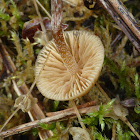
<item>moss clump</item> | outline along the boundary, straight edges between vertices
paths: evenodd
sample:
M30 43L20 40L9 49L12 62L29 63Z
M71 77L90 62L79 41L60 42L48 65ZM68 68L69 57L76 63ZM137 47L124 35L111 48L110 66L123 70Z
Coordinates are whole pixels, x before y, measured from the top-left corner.
M129 112L128 117L130 122L139 124L140 122L139 118L140 108L140 81L139 76L140 70L140 64L139 66L140 59L134 47L129 41L127 37L120 32L122 32L119 27L113 20L109 14L102 8L100 4L96 3L92 9L92 11L83 5L74 7L64 2L63 13L63 22L69 24L67 30L88 30L89 32L93 32L100 37L104 45L105 49L105 56L104 65L98 82L110 98L116 98L117 95L119 95L121 101L128 98L135 98L136 102L135 108L128 108ZM18 86L22 85L24 82L30 87L34 80L34 67L37 55L42 48L41 42L41 38L38 36L38 42L31 43L28 38L24 39L22 37L22 33L23 25L28 21L33 19L37 17L35 9L33 5L32 1L27 1L1 0L0 7L0 36L3 42L7 46L7 50L16 66L16 71L11 74L8 73L6 68L3 64L1 54L0 57L0 122L0 127L2 126L2 122L5 122L12 113L14 109L13 106L16 96L17 96L13 88L12 81L13 79L17 81ZM106 112L104 105L101 105L98 112L94 112L86 116L82 116L84 122L92 138L95 139L104 140L111 139L112 135L112 130L115 124L116 128L116 136L118 140L125 139L135 139L133 133L129 130L127 126L119 120L116 120L110 117L106 118L103 116ZM72 137L69 133L68 129L73 126L79 127L79 122L75 119L70 119L69 121L57 122L49 126L41 125L42 129L51 129L55 135L49 140L55 139L59 139L60 137L64 137L72 139ZM37 97L39 102L42 106L44 113L47 111L56 111L68 108L69 106L68 102L59 102L51 100L45 99L39 93L38 89L34 87L33 94ZM103 96L101 91L99 90L97 86L94 86L88 94L81 98L77 99L77 104L81 104L93 100L97 100L96 105L104 104L108 103L107 99ZM21 111L13 118L7 126L6 129L10 128L19 124L25 122L26 118L30 121L25 114L25 117ZM134 0L133 3L129 0L125 0L125 4L134 14L137 20L139 16L138 10L139 10L138 0ZM50 1L41 0L42 5L50 12ZM34 129L32 133L36 137L38 137L38 130ZM112 43L119 34L121 38L113 44ZM40 9L42 16L46 16L43 10ZM136 129L139 130L139 125ZM26 132L24 136L28 135ZM17 139L15 137L10 139ZM17 119L19 120L17 124Z

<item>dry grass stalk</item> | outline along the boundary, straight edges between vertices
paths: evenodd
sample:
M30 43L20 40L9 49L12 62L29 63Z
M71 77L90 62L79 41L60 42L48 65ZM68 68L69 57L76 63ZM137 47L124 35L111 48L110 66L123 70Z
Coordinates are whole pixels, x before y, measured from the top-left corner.
M121 17L131 30L140 41L140 29L138 27L138 23L130 12L124 7L123 3L119 0L108 0L113 7L114 9Z
M62 111L59 111L59 113L54 113L54 116L47 117L43 119L39 120L38 120L24 124L18 126L14 128L12 128L6 131L0 133L0 137L7 137L15 134L20 133L27 131L28 131L33 128L40 127L40 123L48 123L48 124L53 122L65 120L72 117L76 117L76 113L74 109L72 107L71 109L67 109ZM136 136L140 139L140 136L129 122L126 117L121 116L117 116L112 112L111 116L114 117L114 115L120 119L125 123L126 123L127 127L128 125L129 127ZM95 106L94 106L82 108L78 110L80 114L86 114L96 111L100 110L99 109L99 105ZM113 129L113 137L111 138L114 138L115 137L116 129ZM107 117L111 115L109 114L105 114L107 115L103 117Z
M112 136L111 140L115 140L116 138L116 124L114 122L112 129Z
M126 117L121 117L120 115L120 120L122 120L130 129L137 137L139 140L140 140L140 135L138 133L131 124Z
M63 113L55 115L55 116L46 117L46 118L39 120L38 120L24 124L18 126L8 130L0 133L0 137L7 137L15 134L24 132L28 131L33 128L40 127L40 123L50 123L58 121L61 121L69 118L70 117L76 117L76 114L74 110L68 111L63 110ZM99 107L98 104L97 106L93 106L80 109L79 108L79 113L81 114L85 114L90 113L94 111L98 111Z
M49 112L45 114L49 117L52 116L53 116L66 112L74 111L74 109L73 108L69 108L67 109L55 112ZM97 102L95 101L91 101L89 102L88 102L84 104L77 106L77 109L80 109L92 106Z
M126 117L127 116L119 116L117 115L120 120L126 124L135 135L136 135L138 139L140 139L140 135L138 133L131 124ZM112 101L111 100L108 96L107 94L97 82L96 84L98 88L106 98L108 101ZM111 129L115 132L111 132L115 135L114 133L115 133L116 128Z
M130 21L130 17L131 17L130 15L126 15L127 12L123 11L126 13L123 15L120 13L121 12L117 10L113 7L117 7L115 5L116 2L120 8L121 7L124 11L125 9L122 4L121 6L117 0L113 0L113 2L110 0L104 1L106 0L99 0L99 1L108 12L114 20L119 26L121 29L126 35L135 47L138 52L140 52L140 41L138 37L139 33L140 32L138 28L137 29L134 22L133 24L134 19ZM131 26L131 27L130 29L129 26ZM128 22L129 24L129 25L128 27ZM132 27L131 24L133 25Z
M16 71L16 68L12 60L11 59L11 58L6 50L4 45L2 44L2 40L0 43L1 43L0 46L0 52L2 56L4 64L7 69L7 71L8 69L10 73L12 73ZM39 104L35 104L33 107L28 113L32 121L39 119L41 119L45 118L45 116L43 112L39 106L37 105ZM14 88L18 96L23 95L27 93L28 93L29 90L26 84L24 83L18 88L15 81L13 79L14 87ZM48 131L43 131L41 130L39 134L41 139L43 140L47 138L53 134Z

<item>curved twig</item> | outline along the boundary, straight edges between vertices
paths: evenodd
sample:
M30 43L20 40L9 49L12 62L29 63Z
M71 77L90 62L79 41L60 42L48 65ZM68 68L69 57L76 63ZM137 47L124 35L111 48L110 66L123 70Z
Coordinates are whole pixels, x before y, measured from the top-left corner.
M18 126L14 128L12 128L6 131L0 133L0 137L2 137L2 138L10 136L16 134L28 131L33 128L40 127L40 123L49 123L47 124L54 122L59 121L57 120L61 121L69 118L70 117L76 117L75 111L73 110L72 110L68 112L63 110L64 112L60 114L58 114L54 116L43 118L45 119L38 120L24 124ZM91 106L93 107L88 107L80 109L79 110L80 114L84 114L89 113L94 111L98 111L99 107L100 106Z
M108 0L116 12L120 15L123 20L128 26L138 39L140 40L140 27L138 27L138 23L130 12L124 7L123 3L119 0Z
M116 5L114 4L119 2L116 0L99 0L99 1L104 7L112 17L117 24L118 24L121 29L126 35L135 47L138 52L140 53L140 42L139 37L138 37L140 33L139 33L140 31L138 27L136 29L136 27L135 23L131 24L133 23L131 22L135 20L131 17L131 21L128 17L126 19L126 15L129 13L127 12L124 13L126 14L122 15L120 11L115 10L118 7L115 6ZM122 10L123 8L123 12L126 11L125 8L124 9L123 5L119 6L121 7ZM128 27L131 26L131 28ZM130 18L130 13L129 16ZM114 7L115 7L116 7L115 9Z

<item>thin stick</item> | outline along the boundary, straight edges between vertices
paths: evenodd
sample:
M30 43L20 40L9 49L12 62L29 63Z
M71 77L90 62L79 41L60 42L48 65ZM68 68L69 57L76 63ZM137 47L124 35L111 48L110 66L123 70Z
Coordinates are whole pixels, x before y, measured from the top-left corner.
M96 84L96 85L98 88L108 101L112 101L111 100L106 93L98 83L97 81Z
M10 129L6 131L0 133L0 137L2 137L2 138L10 136L15 134L24 132L36 127L40 127L40 123L48 123L48 124L53 122L60 121L67 119L70 117L76 117L75 111L71 110L73 111L66 112L53 116L49 117L39 120L34 121L32 122L26 123ZM91 106L93 107L88 107L80 109L79 110L80 113L82 114L86 114L94 111L98 111L99 110L99 106Z
M16 127L0 133L0 137L7 137L15 134L24 132L36 127L40 127L40 125L38 124L43 123L48 123L48 124L53 122L60 121L67 119L69 119L69 117L76 117L75 111L74 110L68 111L63 110L63 113L59 114L49 117L39 120L35 121L20 125ZM99 109L99 105L95 106L94 106L83 108L78 110L80 114L86 114L96 111L100 110ZM140 138L139 135L133 127L128 121L127 118L123 117L120 117L121 120L126 123L135 135L139 138ZM108 117L107 113L105 117Z
M140 41L140 29L138 27L138 23L134 18L132 14L124 7L123 3L119 0L108 0L113 7L114 9L121 17L131 30Z
M21 102L20 104L24 103L25 102L26 102L32 91L36 83L36 82L38 79L42 71L42 70L44 67L48 59L47 59L46 59L44 64L41 69L38 76L36 77L30 88L25 97ZM12 114L4 124L1 129L0 131L0 133L3 129L12 118L15 114L20 108L22 106L19 106ZM48 54L48 57L47 58L50 56ZM49 54L50 54L50 53L49 52Z
M0 130L0 133L9 122L12 118L18 111L20 109L20 105L11 115L6 121Z
M44 26L42 18L40 13L36 2L38 0L33 0L36 11L40 19L40 23L42 30L44 33L44 40L46 43L47 44L49 40L48 39L47 35L46 34L45 26ZM35 79L30 88L27 94L26 95L27 98L25 98L25 102L32 91L41 73L44 68L45 65L49 57L51 51L49 51L49 53L40 71L38 75Z
M112 136L111 140L115 140L116 138L116 125L117 124L113 123L112 132Z
M114 47L120 40L120 38L121 40L124 35L122 31L115 37L115 38L111 43L111 47Z
M55 112L50 112L46 113L46 117L47 115L48 117L60 114L66 112L74 111L74 108L69 108L67 109ZM84 104L77 106L76 106L78 110L84 108L92 106L97 102L95 101L92 101L88 102Z
M137 37L136 35L135 37L135 35L127 25L125 22L120 16L117 12L118 11L115 11L111 4L111 0L110 1L110 2L107 0L98 0L104 7L108 12L114 20L119 26L129 39L135 47L138 52L140 52L140 41Z
M47 44L49 40L47 34L46 33L45 26L44 26L42 17L40 13L37 5L36 0L33 0L34 5L38 16L40 19L40 23L44 36L43 35L44 39L44 40L46 43Z
M139 139L140 139L140 136L134 128L127 119L126 117L118 116L120 120L121 119L125 124L126 122L126 124ZM111 100L105 92L97 82L96 84L99 89L108 100L109 102Z
M121 120L126 123L126 124L137 137L139 140L140 140L140 135L138 133L131 124L126 117L120 117Z
M10 72L10 73L14 73L16 70L16 68L11 58L6 50L4 44L3 46L1 39L0 42L0 52L3 59L3 63L5 66ZM32 108L28 113L32 121L37 119L41 119L46 117L45 116L41 109L38 105L39 104L35 104ZM28 88L25 83L24 83L18 88L14 80L13 79L14 88L16 92L19 96L25 94L29 93L29 89ZM50 131L44 130L46 131L42 130L40 132L39 130L39 135L41 140L47 139L48 137L52 136L52 132ZM31 98L32 96L30 93ZM31 92L31 89L30 91Z
M38 0L35 1L38 3L38 4L44 11L50 19L52 18L50 14L42 5Z
M38 76L36 78L32 84L30 88L26 94L25 98L24 98L20 104L23 104L21 103L26 102L32 91L36 83L36 82L38 79L41 73L42 69L43 69L45 64L46 64L46 62L48 59L46 59L46 60L43 66L41 69L41 71L40 71ZM45 36L44 40L46 41L47 44L48 39L47 38L45 29L44 25L42 21L42 18L40 14L35 0L33 0L36 10L38 15L41 20L41 24L40 22L41 26L41 27L44 32L44 38ZM3 129L15 114L20 108L20 105L14 112L13 114L12 112L12 114L4 124L2 128L1 127L1 132ZM16 69L14 65L15 64L11 64L14 66L14 70L12 71L13 73ZM46 58L50 57L49 56L48 54L48 57Z

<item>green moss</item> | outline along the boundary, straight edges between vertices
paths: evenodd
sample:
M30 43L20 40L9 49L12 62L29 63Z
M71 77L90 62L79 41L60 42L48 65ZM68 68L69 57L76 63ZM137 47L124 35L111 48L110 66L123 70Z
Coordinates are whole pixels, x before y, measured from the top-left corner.
M111 108L114 101L113 99L111 102L110 102L106 105L100 105L99 110L98 112L89 113L88 115L89 116L84 119L83 120L84 123L88 125L95 126L93 125L97 126L99 124L101 126L101 130L103 131L105 127L105 123L104 119L105 121L104 116L106 115L110 112L111 112L110 108Z
M56 123L47 124L43 123L41 123L39 124L42 129L49 130L54 130L56 127Z
M135 135L130 131L129 131L127 127L124 131L120 122L118 122L117 125L116 129L117 127L117 134L118 140L124 140L125 139L130 140L133 138L131 137Z
M64 15L64 19L67 18L64 22L69 24L70 23L73 30L80 29L89 30L87 31L93 32L93 27L91 30L89 27L94 25L94 33L100 37L104 45L105 49L105 56L104 65L102 70L101 77L98 81L103 87L108 95L113 94L114 98L117 94L121 95L119 91L123 91L123 99L132 97L136 97L136 105L134 109L128 109L130 112L128 117L129 117L130 122L140 123L138 119L140 112L140 88L139 71L135 72L138 67L139 57L134 56L135 51L132 48L132 44L128 43L128 38L125 36L120 40L113 46L110 45L117 35L121 32L118 26L107 12L96 3L94 9L91 11L84 7L73 7L68 5L64 2L65 6L63 7ZM0 122L3 122L10 116L13 111L13 106L16 94L13 88L11 80L16 80L18 86L22 85L24 82L30 87L34 80L34 68L36 59L38 54L42 47L38 46L36 42L32 43L27 38L25 39L22 38L22 32L23 24L27 21L37 16L34 7L28 0L28 4L21 1L7 0L2 0L0 4L0 36L3 42L7 46L6 48L16 66L16 70L12 75L6 74L5 78L0 81ZM108 114L108 109L112 106L112 102L105 105L100 105L103 101L103 104L107 102L104 96L99 96L97 87L93 87L89 93L76 101L80 104L82 104L89 101L97 99L97 103L100 107L98 112L94 112L83 117L83 121L85 124L93 139L106 140L111 138L113 124L117 125L117 136L116 136L118 140L125 139L129 140L133 138L133 133L126 127L125 123L118 121L109 117L107 118L104 117L107 112ZM48 139L55 140L59 139L63 136L63 132L68 128L68 121L64 122L58 122L51 124L40 124L41 128L54 131L54 136ZM43 103L42 101L44 97L41 96L37 88L33 90L34 95L37 96L39 101L42 106L44 106L43 110L52 109L52 111L56 111L62 109L68 108L68 103L66 102L52 101L53 105ZM134 0L133 4L130 0L124 2L135 14L138 20L139 13L138 15L138 0ZM15 115L17 116L6 126L9 128L19 124L15 121L18 119L22 123L22 116L20 119L20 113ZM39 0L42 4L46 9L46 10L50 11L50 0ZM114 87L113 91L110 87L104 86L108 84L108 80L101 80L107 75L110 82ZM79 126L77 119L72 119L74 120L69 120L71 126ZM33 135L38 136L38 130L34 129L32 133ZM4 69L2 63L0 66L0 77L1 75L1 71ZM43 10L40 9L42 16L46 16ZM80 26L84 23L88 23L86 27ZM79 14L82 17L74 17ZM0 123L1 127L3 123ZM109 132L110 136L107 136ZM92 20L89 18L92 17ZM67 29L71 30L71 28Z
M115 74L117 77L117 79L114 77L115 79L113 80L117 80L118 85L119 84L120 84L119 88L125 90L129 98L129 96L132 96L132 92L134 92L134 89L132 84L133 84L135 83L131 82L131 77L129 77L129 72L130 72L128 67L126 65L124 60L122 63L122 65L120 65L116 63L112 60L107 57L105 57L105 59L104 63L106 67L108 67L112 74Z

